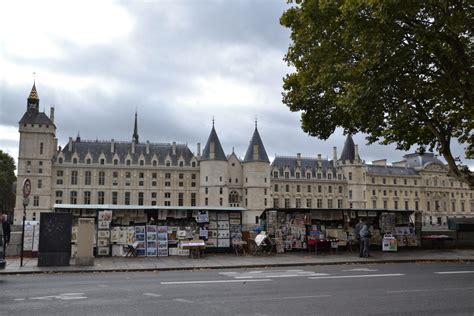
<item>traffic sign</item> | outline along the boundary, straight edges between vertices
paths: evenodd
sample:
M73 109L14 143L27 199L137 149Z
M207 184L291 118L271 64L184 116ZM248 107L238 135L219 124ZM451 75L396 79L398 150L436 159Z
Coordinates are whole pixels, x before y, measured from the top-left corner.
M28 198L31 192L31 181L27 178L26 178L23 183L23 196L24 198Z

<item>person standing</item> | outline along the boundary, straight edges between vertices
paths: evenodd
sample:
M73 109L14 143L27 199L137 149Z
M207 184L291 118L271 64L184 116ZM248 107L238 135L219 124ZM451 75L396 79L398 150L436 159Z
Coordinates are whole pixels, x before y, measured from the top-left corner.
M3 215L3 220L2 224L4 241L3 245L4 251L4 256L6 256L6 248L8 245L10 241L11 233L11 226L6 214Z
M361 241L360 236L360 231L363 225L364 225L364 221L361 217L359 220L359 223L357 223L354 230L354 234L357 241L359 245L359 256L362 257L362 250L363 250Z
M364 222L361 228L359 233L360 237L361 248L360 257L367 258L369 257L369 244L371 235L367 224Z

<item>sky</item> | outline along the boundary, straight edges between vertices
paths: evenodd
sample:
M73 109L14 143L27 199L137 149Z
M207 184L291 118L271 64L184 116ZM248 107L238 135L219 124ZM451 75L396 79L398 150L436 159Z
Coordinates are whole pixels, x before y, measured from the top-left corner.
M300 113L292 113L282 102L282 78L293 70L282 60L290 43L289 30L279 25L279 17L289 7L285 0L225 0L87 1L34 1L18 0L0 2L0 149L17 158L19 143L18 122L26 109L26 101L34 80L40 99L40 109L49 115L50 107L54 105L58 144L62 146L79 133L82 139L128 141L132 139L135 110L138 114L138 130L141 141L186 143L195 154L197 142L204 148L215 118L215 127L226 155L234 151L239 157L244 157L257 119L259 131L270 159L279 156L294 156L298 153L305 157L315 157L319 154L332 160L335 145L340 156L346 136L338 129L326 142L309 136L301 130ZM405 152L395 150L395 146L366 145L365 136L358 134L353 137L362 159L368 162L386 158L389 163L401 160ZM456 144L453 149L455 155L464 157L462 147ZM466 161L472 168L474 164L472 160Z

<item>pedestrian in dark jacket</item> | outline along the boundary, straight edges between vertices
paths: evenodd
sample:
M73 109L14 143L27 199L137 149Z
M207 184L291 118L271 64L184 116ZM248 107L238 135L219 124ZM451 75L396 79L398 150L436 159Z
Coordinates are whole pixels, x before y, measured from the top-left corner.
M360 230L360 241L361 245L360 252L360 257L367 258L369 257L369 247L371 234L366 223L365 222Z
M357 241L359 245L359 251L361 257L362 251L362 246L360 238L360 231L364 223L364 221L361 217L361 219L359 219L359 223L357 223L354 230L354 234Z

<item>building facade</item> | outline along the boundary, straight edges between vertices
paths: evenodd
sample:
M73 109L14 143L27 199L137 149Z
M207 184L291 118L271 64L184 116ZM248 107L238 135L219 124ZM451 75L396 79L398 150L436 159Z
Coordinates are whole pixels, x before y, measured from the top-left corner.
M447 167L432 154L408 154L403 161L388 166L385 159L368 164L360 158L357 147L349 134L339 158L335 146L331 161L319 155L313 158L303 157L299 154L290 157L276 156L271 164L256 124L243 160L233 152L226 156L213 123L210 133L202 154L199 143L195 154L185 144L144 142L139 140L137 114L131 141L116 141L82 140L79 135L62 147L57 144L54 107L49 116L39 110L39 97L34 83L27 101L27 110L19 122L20 141L18 163L18 182L17 192L21 192L23 180L28 177L32 183L32 191L26 216L27 220L39 220L40 212L49 212L63 205L99 205L124 206L128 209L187 207L245 208L242 221L249 228L258 223L258 217L265 208L388 209L406 209L423 211L423 225L446 226L448 217L474 217L473 192L467 185L447 176ZM23 211L21 194L17 194L14 223L21 224Z

